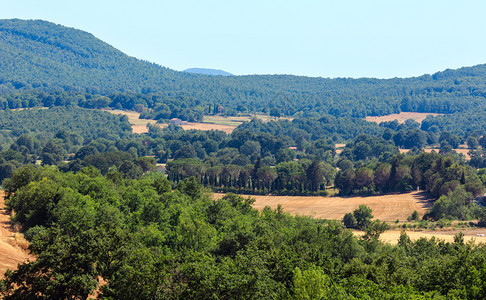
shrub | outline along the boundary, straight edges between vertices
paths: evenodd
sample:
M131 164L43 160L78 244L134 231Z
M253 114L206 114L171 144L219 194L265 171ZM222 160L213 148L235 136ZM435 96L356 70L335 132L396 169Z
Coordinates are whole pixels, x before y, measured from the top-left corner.
M345 227L348 228L356 228L357 226L356 218L354 217L353 213L346 213L344 216L342 221Z

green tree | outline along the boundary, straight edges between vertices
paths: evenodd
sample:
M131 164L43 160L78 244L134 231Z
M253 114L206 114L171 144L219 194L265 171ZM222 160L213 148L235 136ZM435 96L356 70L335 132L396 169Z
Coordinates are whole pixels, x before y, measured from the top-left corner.
M353 213L346 213L344 216L342 221L345 227L348 228L356 228L357 226L357 222L355 217Z
M367 206L363 204L361 204L357 209L353 211L353 214L356 220L357 226L360 229L366 228L370 223L372 218L373 218L372 209Z
M273 107L270 110L270 116L277 118L280 118L281 114L281 112L279 108Z
M382 222L378 220L374 220L369 223L364 229L365 233L363 237L366 240L378 240L380 235L387 230L391 228L392 227L388 224L384 222Z
M329 299L331 295L331 281L329 277L323 271L316 268L311 269L302 271L297 267L294 272L293 283L293 299L305 300L308 299Z

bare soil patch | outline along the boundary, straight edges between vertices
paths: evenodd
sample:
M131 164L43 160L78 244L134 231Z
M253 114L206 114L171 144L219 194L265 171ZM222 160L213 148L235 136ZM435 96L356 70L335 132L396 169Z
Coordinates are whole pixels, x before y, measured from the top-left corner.
M347 144L335 144L336 152L336 154L340 155L343 151L346 145Z
M0 194L0 280L7 269L15 270L18 264L27 260L34 260L33 256L29 255L27 250L25 250L26 246L26 241L22 240L22 236L13 229L10 222L10 217L5 208L4 201L4 195L3 190Z
M368 116L365 119L366 121L378 123L390 121L398 120L399 123L403 123L408 119L412 119L420 123L429 115L436 116L441 115L443 114L431 113L427 113L407 112L402 112L398 114L392 114L380 117Z
M284 211L292 214L313 216L317 218L332 219L341 219L346 213L351 212L357 208L360 204L364 204L372 208L374 217L383 221L393 222L397 220L404 221L416 210L421 217L431 205L430 197L423 192L415 192L364 197L328 197L294 196L267 196L251 195L256 200L253 206L258 209L263 209L266 205L274 209L280 204ZM222 194L215 194L215 198L219 198L223 196Z

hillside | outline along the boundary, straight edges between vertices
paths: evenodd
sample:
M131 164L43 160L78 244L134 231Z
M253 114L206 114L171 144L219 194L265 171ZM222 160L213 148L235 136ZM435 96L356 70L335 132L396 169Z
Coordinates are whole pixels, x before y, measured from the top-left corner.
M285 75L213 76L179 72L128 56L90 34L79 30L39 20L13 20L0 20L0 92L9 93L34 89L45 91L58 90L75 91L106 95L121 92L162 94L169 97L181 97L201 103L216 103L240 112L251 111L268 111L272 108L277 108L285 115L304 114L326 114L357 117L378 116L404 111L446 113L453 113L484 106L486 94L486 65L481 65L412 78L397 78L384 80L368 78L355 79L343 78L332 79Z
M225 71L215 69L199 68L190 68L183 71L184 72L199 74L209 75L218 76L231 76L234 75L230 73Z

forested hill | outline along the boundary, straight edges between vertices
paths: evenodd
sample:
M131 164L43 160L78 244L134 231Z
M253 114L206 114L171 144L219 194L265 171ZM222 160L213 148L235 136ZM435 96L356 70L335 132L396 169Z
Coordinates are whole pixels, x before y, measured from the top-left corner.
M163 94L169 97L180 97L201 103L213 103L238 111L266 111L276 107L282 114L293 115L297 113L362 117L369 115L382 115L404 111L451 113L484 106L486 94L486 65L481 65L412 78L383 80L377 79L349 79L345 78L331 79L284 75L212 76L176 71L128 56L90 34L79 30L39 20L14 20L0 20L0 92L7 93L36 89L44 91L61 90L105 95L122 92L146 94Z

